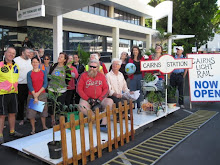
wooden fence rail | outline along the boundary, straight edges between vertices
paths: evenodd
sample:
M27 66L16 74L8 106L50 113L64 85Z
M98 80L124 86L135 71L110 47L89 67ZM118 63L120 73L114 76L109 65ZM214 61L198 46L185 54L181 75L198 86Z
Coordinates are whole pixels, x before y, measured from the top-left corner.
M84 118L83 113L79 112L79 120L75 120L73 113L70 117L70 122L65 123L65 117L63 116L60 117L60 124L53 127L54 132L60 131L61 135L62 151L63 161L59 163L64 165L71 164L78 165L78 160L82 160L83 165L87 164L87 156L90 156L90 161L95 160L95 154L97 151L98 158L102 157L102 151L104 148L108 148L108 151L111 152L114 144L114 149L118 148L119 143L123 147L125 139L127 144L130 140L130 136L133 141L134 139L133 116L133 108L134 106L131 100L128 105L127 101L125 101L123 106L120 102L117 109L114 103L112 110L107 105L106 112L100 113L98 108L93 116L91 110L88 111L88 117ZM108 141L102 144L101 142L100 125L100 121L103 117L107 117ZM66 131L69 127L71 130L72 154L72 158L68 158ZM80 125L81 153L77 153L77 146L76 131L75 127ZM88 137L85 137L84 131L86 122L87 124L88 122L89 137L89 144L90 148L86 151L85 141ZM96 124L96 132L97 146L94 146L93 137L94 137L93 132L93 124ZM111 116L113 116L113 121L114 137L112 140L111 125ZM118 134L117 129L117 114L119 114L120 134ZM130 130L129 132L128 113L130 109ZM124 126L122 125L125 124L125 133L123 133ZM125 122L123 123L123 114L125 118Z

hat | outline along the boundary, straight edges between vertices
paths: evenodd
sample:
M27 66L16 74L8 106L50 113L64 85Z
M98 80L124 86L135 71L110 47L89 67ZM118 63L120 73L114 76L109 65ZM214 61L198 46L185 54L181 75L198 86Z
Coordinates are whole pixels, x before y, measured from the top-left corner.
M181 46L179 46L175 49L179 50L183 50L185 49Z

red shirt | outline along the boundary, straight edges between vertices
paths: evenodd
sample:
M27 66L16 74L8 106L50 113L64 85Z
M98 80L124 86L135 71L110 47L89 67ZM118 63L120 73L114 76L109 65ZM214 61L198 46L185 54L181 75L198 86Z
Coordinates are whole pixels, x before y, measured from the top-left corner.
M43 86L44 82L44 75L43 71L40 70L39 72L33 72L32 70L30 77L31 75L32 85L36 94ZM29 94L32 95L32 94L29 89ZM41 92L41 93L45 93L45 90Z
M95 78L91 78L88 76L88 72L83 72L85 73L82 73L78 81L77 87L77 91L81 98L85 100L87 100L90 98L94 99L98 99L101 101L105 98L107 97L109 89L108 86L105 76L101 73L98 72Z
M71 77L70 81L69 81L67 89L70 90L74 90L75 88L75 81L78 77L78 73L77 69L73 66L71 64L70 68L72 69L71 72L71 73L75 73L75 78Z
M158 76L158 78L160 78L164 79L164 74L162 72L158 71L157 72L161 74L156 76ZM154 73L156 72L154 71L147 71L147 73L155 74ZM152 55L150 55L148 59L149 60L153 60L152 57Z
M100 65L102 66L104 74L107 74L108 72L108 71L105 64L104 63L100 61Z

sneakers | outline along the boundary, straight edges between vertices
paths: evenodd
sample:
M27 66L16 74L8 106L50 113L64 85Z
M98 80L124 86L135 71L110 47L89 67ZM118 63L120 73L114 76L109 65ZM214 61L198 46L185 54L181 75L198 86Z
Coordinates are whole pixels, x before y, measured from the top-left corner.
M14 133L10 133L9 135L10 137L19 138L23 137L23 134L20 133L16 131Z
M100 125L100 131L107 133L108 132L107 125Z
M2 137L4 136L0 137L0 144L3 144L4 142L4 138Z
M180 105L181 110L182 109L185 109L185 106L184 105Z

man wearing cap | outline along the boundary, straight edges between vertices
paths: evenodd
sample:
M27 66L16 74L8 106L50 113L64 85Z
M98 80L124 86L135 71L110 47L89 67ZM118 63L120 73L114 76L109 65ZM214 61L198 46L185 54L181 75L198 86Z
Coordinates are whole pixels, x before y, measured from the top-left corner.
M177 88L179 92L179 103L181 109L185 108L184 106L183 89L184 78L185 78L187 71L187 69L177 69L173 71L170 78L170 85L173 87L177 87ZM185 58L182 53L183 53L184 50L182 46L179 46L176 48L177 52L174 58L176 59L180 59Z

